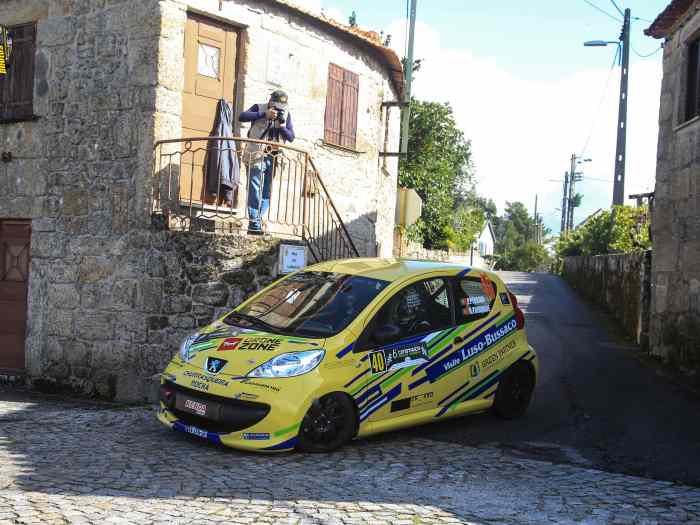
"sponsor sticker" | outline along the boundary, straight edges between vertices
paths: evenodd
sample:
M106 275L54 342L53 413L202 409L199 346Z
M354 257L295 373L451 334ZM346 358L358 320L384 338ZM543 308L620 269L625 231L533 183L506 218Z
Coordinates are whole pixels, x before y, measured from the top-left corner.
M243 384L249 385L266 389L270 391L276 392L280 392L280 388L270 384L264 383L259 383L247 380L248 379L244 379L240 382Z
M229 385L229 382L221 378L208 376L200 373L186 370L183 375L194 380L195 380L209 384L212 383L220 385L226 387Z
M501 302L504 305L509 305L510 303L510 299L507 293L503 292L502 292L499 294Z
M270 434L268 433L243 433L241 437L245 440L269 440L270 438Z
M192 380L190 384L193 388L201 390L208 391L209 389L209 384L198 380Z
M472 364L470 368L471 377L477 377L480 373L480 366L478 362Z
M12 37L8 29L4 26L0 26L0 75L6 75L8 66L12 52Z
M207 431L198 428L194 426L186 426L184 427L186 432L205 439L207 438Z
M242 392L235 394L232 399L247 400L254 400L258 398L259 396L257 395L244 392Z
M243 340L238 347L238 350L275 351L282 343L282 338L275 338L261 337L259 338L247 338Z
M516 347L516 341L512 340L502 347L497 349L490 355L481 361L481 366L485 369L490 367L499 361L508 353Z
M425 344L421 343L420 344L379 350L370 354L370 363L373 373L383 372L387 370L392 370L399 369L420 364L428 360L427 350Z
M220 345L216 351L222 351L235 350L243 339L238 337L231 337L225 339Z

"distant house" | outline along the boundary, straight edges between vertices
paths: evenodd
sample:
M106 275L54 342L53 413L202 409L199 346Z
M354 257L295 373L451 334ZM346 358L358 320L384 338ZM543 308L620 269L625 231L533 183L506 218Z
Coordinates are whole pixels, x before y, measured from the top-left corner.
M488 268L493 264L490 258L495 254L495 236L491 222L487 220L479 236L473 246L470 255L470 265L475 267Z
M651 226L653 247L652 268L652 301L650 325L650 349L653 354L682 365L700 367L700 62L700 2L696 0L673 0L644 33L657 39L663 39L664 49L662 86L661 91L656 179Z

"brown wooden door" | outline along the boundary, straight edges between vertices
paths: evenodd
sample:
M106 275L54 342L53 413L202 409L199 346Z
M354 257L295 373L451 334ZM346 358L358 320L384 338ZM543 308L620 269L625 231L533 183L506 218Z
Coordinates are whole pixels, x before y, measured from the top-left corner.
M30 255L30 221L5 220L0 222L0 370L23 370L25 366L24 355L25 334L27 313L27 293Z
M182 137L193 137L209 136L213 128L218 100L223 98L230 102L234 101L236 63L237 33L235 29L206 18L188 13L185 35L185 82L183 94ZM180 198L185 201L206 202L204 187L203 170L206 142L192 142L192 148L203 150L183 154L181 166Z

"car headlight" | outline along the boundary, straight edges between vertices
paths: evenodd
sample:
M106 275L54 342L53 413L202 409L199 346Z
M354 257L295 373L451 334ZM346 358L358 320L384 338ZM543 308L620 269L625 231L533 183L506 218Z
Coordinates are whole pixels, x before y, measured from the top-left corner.
M247 374L247 377L268 378L293 377L307 373L314 369L321 361L325 354L325 350L310 350L312 351L295 352L282 354L273 358L254 369Z
M194 333L185 338L180 345L179 351L178 353L181 360L186 363L192 358L193 354L190 353L190 348L192 344L196 339L198 334Z

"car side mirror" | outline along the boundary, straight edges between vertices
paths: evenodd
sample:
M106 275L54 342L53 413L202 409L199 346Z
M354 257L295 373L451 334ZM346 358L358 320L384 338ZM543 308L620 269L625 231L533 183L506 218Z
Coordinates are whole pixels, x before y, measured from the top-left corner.
M380 326L374 331L373 336L373 340L378 343L382 344L390 342L399 337L400 331L399 327L395 325L390 324Z

